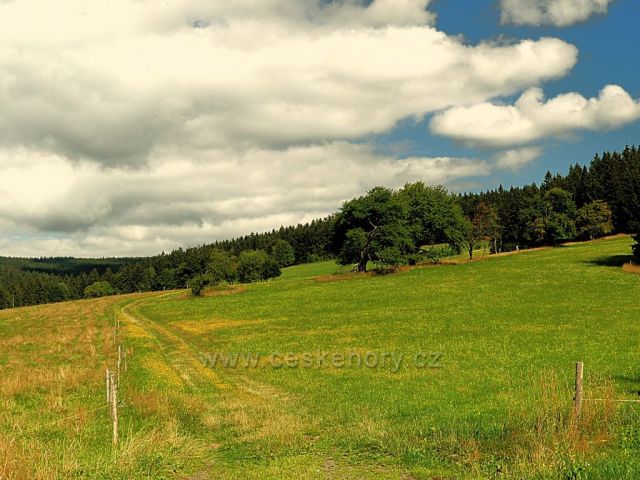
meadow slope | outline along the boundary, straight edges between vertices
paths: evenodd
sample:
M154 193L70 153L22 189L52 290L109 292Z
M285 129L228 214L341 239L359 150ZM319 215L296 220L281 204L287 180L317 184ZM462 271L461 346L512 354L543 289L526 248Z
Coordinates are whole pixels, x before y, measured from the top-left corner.
M331 262L291 267L276 281L212 291L205 298L191 299L183 292L133 295L0 312L0 479L44 478L407 478L635 478L640 468L640 382L640 275L623 271L632 240L625 237L458 264L419 268L393 275L361 277L332 274L343 270ZM104 369L115 366L118 344L127 352L127 368L121 375L121 444L113 452L104 391ZM585 387L587 400L580 420L572 414L571 386L575 361L585 361ZM245 355L258 364L244 366Z

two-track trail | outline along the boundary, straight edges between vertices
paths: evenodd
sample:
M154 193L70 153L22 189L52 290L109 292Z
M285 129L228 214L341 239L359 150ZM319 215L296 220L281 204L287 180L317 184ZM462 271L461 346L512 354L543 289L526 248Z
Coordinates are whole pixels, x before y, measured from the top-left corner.
M181 378L186 388L195 391L208 390L213 386L221 389L228 388L227 384L222 383L219 378L212 369L205 366L196 347L183 338L180 334L170 327L145 317L140 311L140 307L149 302L153 302L164 298L179 295L173 292L145 297L127 304L119 309L119 313L125 322L130 322L143 329L148 335L156 340L158 348L168 364Z
M304 429L304 422L298 416L301 409L294 394L260 379L260 368L226 368L222 371L212 368L205 362L198 341L174 325L160 321L144 314L144 306L155 302L176 301L181 292L152 294L115 306L122 325L132 325L154 344L154 350L161 355L162 359L177 375L182 382L183 392L188 396L178 396L187 411L191 405L204 405L197 415L199 424L211 435L210 439L219 447L229 443L243 449L243 442L270 439L274 441L284 438L292 438ZM154 375L154 369L147 369L147 374ZM211 451L213 462L217 453Z
M203 361L202 352L183 332L178 329L151 319L147 317L140 311L145 304L179 296L182 292L172 292L150 295L116 307L116 310L124 324L128 322L142 329L147 336L155 340L158 350L162 355L167 364L178 374L187 390L200 393L209 393L213 390L219 393L224 393L227 398L232 397L245 399L255 397L274 396L274 391L271 385L260 383L247 374L246 369L242 369L245 373L236 372L232 377L226 376L223 381L218 374Z

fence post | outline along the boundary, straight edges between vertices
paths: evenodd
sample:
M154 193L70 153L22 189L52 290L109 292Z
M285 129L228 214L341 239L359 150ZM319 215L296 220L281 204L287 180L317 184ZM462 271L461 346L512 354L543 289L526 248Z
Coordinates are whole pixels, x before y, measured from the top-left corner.
M583 374L584 366L583 362L577 362L576 365L575 391L575 397L574 397L576 417L579 417L581 412L583 399Z
M106 396L107 404L110 404L111 399L110 384L110 374L109 369L106 369L106 374L105 378L106 382Z
M111 408L113 428L113 435L112 442L114 447L116 447L118 443L118 407L117 392L118 386L115 381L115 377L113 373L111 373Z
M122 347L120 346L118 346L118 353L117 372L117 384L121 383L120 382L120 376L122 357Z

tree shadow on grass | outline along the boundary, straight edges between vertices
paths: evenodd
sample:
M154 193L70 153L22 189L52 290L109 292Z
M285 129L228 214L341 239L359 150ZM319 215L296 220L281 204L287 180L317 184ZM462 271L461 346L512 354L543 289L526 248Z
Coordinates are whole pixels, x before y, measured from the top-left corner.
M635 375L617 375L613 377L613 380L619 383L623 386L625 391L631 394L640 396L640 373Z
M614 267L619 268L628 263L634 258L630 253L629 255L617 255L602 257L595 259L588 260L587 263L596 266Z

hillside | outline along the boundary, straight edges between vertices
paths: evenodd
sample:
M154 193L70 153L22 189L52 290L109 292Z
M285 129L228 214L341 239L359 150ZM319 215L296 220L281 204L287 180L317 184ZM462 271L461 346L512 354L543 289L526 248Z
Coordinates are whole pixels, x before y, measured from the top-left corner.
M605 152L594 157L589 166L572 165L566 175L547 173L539 186L535 183L506 189L500 186L496 189L478 193L451 194L443 186L432 186L419 181L396 190L379 186L342 204L334 214L306 223L238 237L141 258L20 258L0 257L0 309L66 301L105 295L170 290L192 286L216 285L221 282L247 282L277 277L281 267L308 263L336 257L344 266L357 264L359 270L366 270L368 264L384 270L424 262L435 256L440 258L463 251L471 257L480 244L490 245L494 253L557 245L570 241L600 238L610 234L634 232L640 238L637 206L640 196L640 148L627 146L620 152ZM634 247L636 260L640 261L639 239Z
M278 280L212 291L205 298L190 298L181 291L122 296L0 311L0 364L6 372L0 386L0 479L51 478L522 478L589 478L633 478L640 466L640 403L612 400L640 400L640 329L640 276L622 271L621 265L630 258L631 238L623 237L452 265L419 268L387 276L331 275L341 269L331 262L291 267ZM120 444L113 452L104 383L106 368L115 368L118 344L127 353L120 377ZM571 415L574 362L585 362L585 396L606 401L587 401L579 423ZM230 365L237 354L257 357L240 357L235 368Z

